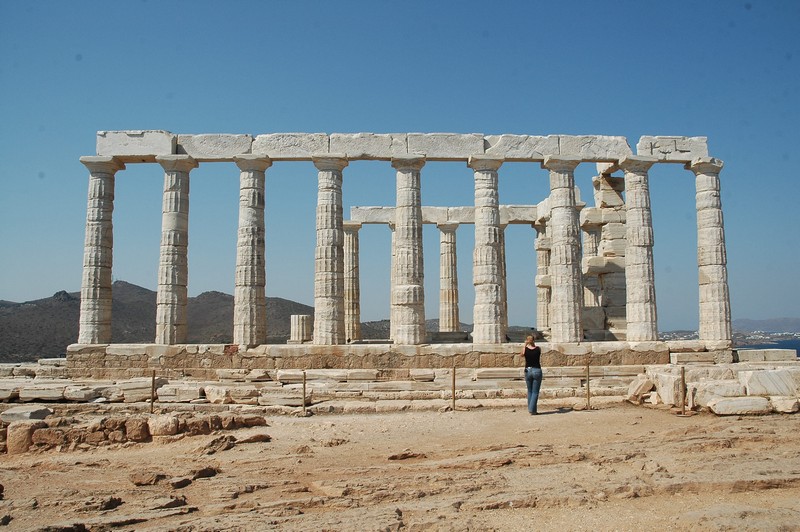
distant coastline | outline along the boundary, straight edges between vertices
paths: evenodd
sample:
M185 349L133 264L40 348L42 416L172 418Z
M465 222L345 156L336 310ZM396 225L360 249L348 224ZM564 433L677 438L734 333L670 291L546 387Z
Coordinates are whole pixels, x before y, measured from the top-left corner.
M758 344L735 346L736 349L795 349L800 355L800 339L789 339L787 340L776 340L772 342Z

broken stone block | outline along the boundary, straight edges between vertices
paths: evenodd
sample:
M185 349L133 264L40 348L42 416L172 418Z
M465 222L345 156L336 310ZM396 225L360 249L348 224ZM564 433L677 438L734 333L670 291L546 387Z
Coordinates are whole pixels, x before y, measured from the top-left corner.
M81 385L70 385L65 387L64 392L64 399L71 401L82 402L89 402L101 396L100 390L96 387Z
M755 371L743 371L738 373L739 381L746 387L747 395L756 396L793 396L797 395L797 388L794 380L789 372L784 370L757 370Z
M717 398L710 401L708 407L712 412L718 415L750 415L767 414L771 412L771 408L769 400L764 397L749 396L745 397Z
M6 423L10 423L18 421L43 420L48 416L53 414L53 410L49 408L33 405L23 405L9 408L0 415L0 421Z
M229 387L217 385L206 385L204 388L205 396L208 401L215 404L228 404L233 402L229 392Z
M173 415L159 415L148 418L147 422L149 431L152 436L170 436L178 433L179 421L177 417Z
M742 396L747 395L744 386L737 380L708 380L706 381L691 382L687 384L687 388L688 406L691 408L700 407L704 408L708 407L709 402L717 398Z
M125 435L128 440L138 442L148 441L150 438L150 434L148 420L143 417L129 417L125 423Z
M800 401L795 397L771 397L769 398L773 411L780 413L797 413L800 409Z
M175 383L173 384L166 384L157 390L157 394L159 402L171 403L178 402L189 402L203 397L203 387L196 383Z
M9 424L7 428L6 444L7 454L21 454L27 452L33 443L32 435L35 430L47 427L44 421L16 421Z
M20 401L60 401L64 399L64 391L67 385L64 383L44 383L38 384L25 385L20 388L19 395Z
M680 376L666 373L655 373L655 382L660 401L667 405L679 405L681 397L681 381Z
M640 374L629 385L626 399L633 402L640 403L645 395L650 392L655 388L655 384L644 374Z
M152 382L151 378L137 378L124 381L119 381L114 384L121 390L125 403L136 402L142 402L150 400L151 396L151 392ZM169 383L167 379L158 376L154 381L156 390Z

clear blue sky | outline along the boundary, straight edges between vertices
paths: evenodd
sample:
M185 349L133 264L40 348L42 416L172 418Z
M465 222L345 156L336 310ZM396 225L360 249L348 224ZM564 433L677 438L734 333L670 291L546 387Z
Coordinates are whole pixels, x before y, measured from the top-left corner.
M675 1L668 4L637 1L490 2L116 1L4 1L0 3L0 299L20 302L80 289L88 173L78 157L94 154L96 130L163 129L178 133L365 132L430 132L624 135L634 147L640 135L708 136L711 155L724 160L722 193L734 319L799 316L797 201L800 197L797 127L800 121L800 1ZM651 172L659 325L662 330L697 327L696 231L693 175L677 165ZM267 173L267 294L313 304L313 263L316 172L311 163L276 163ZM205 164L192 173L190 227L190 296L212 289L233 294L239 171L233 164ZM116 177L114 278L156 289L163 173L158 165L130 165ZM389 235L387 228L370 226L361 231L362 319L371 320L388 317ZM507 231L511 324L533 325L535 317L533 230L515 226ZM360 162L345 169L344 205L394 205L394 172L389 164ZM424 205L472 205L472 172L463 164L430 163L422 170ZM547 196L547 174L534 164L505 164L500 172L502 204L535 204ZM461 321L472 322L471 227L458 230ZM427 318L438 317L438 232L425 227ZM583 198L591 201L590 179L595 165L584 164L576 171Z

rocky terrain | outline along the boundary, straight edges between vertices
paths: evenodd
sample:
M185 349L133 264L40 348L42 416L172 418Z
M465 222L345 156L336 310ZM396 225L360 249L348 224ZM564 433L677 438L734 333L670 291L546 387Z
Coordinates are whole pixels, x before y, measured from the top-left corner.
M799 416L717 417L707 413L681 418L668 409L637 407L608 398L591 411L578 411L570 404L546 400L539 416L528 416L521 399L519 408L416 412L412 411L367 415L266 416L265 425L229 430L199 431L83 448L42 450L2 457L0 521L15 530L528 530L558 529L581 530L800 530L800 453L796 438L800 424ZM61 413L103 426L99 421L117 416L150 414L122 410ZM251 416L259 407L246 407Z

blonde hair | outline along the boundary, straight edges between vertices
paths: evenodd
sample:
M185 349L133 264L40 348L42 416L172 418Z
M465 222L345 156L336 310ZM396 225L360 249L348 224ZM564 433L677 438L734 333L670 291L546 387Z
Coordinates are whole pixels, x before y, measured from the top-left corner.
M526 338L526 343L532 343L534 342L534 338L533 335L528 335Z

